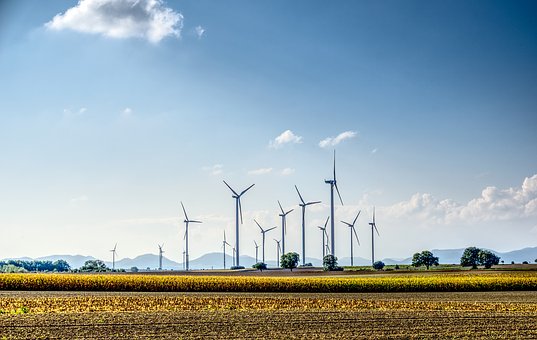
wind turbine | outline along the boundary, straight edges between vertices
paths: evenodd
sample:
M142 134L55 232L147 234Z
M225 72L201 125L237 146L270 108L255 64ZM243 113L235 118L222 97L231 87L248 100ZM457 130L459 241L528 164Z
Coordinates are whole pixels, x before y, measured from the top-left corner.
M378 236L380 236L375 221L375 206L373 209L373 215L372 222L368 224L371 226L372 240L372 265L373 265L375 261L374 260L374 231L376 231Z
M331 240L330 238L331 247L330 245L332 255L336 256L335 255L335 230L334 223L335 219L334 212L334 188L335 188L339 197L341 203L343 206L343 202L337 185L336 176L336 168L335 153L335 149L334 152L334 156L333 175L333 179L328 180L324 180L326 184L330 184L331 206Z
M276 228L277 227L274 227L264 230L256 220L254 218L254 222L257 224L261 231L262 235L262 262L265 263L265 235L267 232L272 230Z
M277 244L277 266L279 269L280 265L280 255L281 247L280 243L281 241L274 239Z
M188 229L189 223L203 223L200 221L194 220L190 220L187 215L185 208L182 202L181 203L185 218L184 223L185 221L185 234L184 238L186 243L185 244L185 248L186 268L187 272L189 269L189 253L188 240L189 242L188 233Z
M298 194L301 201L302 202L298 205L302 208L302 255L303 265L305 265L306 258L305 251L305 214L306 208L307 206L316 204L321 203L321 201L305 202L298 189L296 185L295 184L295 188Z
M230 246L231 248L231 246L226 240L226 235L224 230L223 246L224 260L223 258L224 262L224 269L226 269L226 246Z
M256 255L255 260L257 264L258 262L258 250L259 246L255 240L254 240Z
M282 218L282 237L281 241L282 247L281 245L282 253L283 254L285 254L285 244L286 224L286 217L289 213L293 211L295 209L292 209L286 212L284 211L280 202L278 200L278 203L282 213L278 215Z
M236 251L235 247L232 247L233 261L233 267L237 266L236 265L236 258L235 253L236 255Z
M112 262L113 266L112 270L115 270L115 258L117 254L116 250L117 246L117 242L114 247L110 252L112 252L113 257L113 261Z
M325 252L326 248L327 250L326 240L328 239L328 235L326 231L326 229L330 216L328 216L326 221L324 225L324 227L318 226L318 228L322 231L323 239L323 246L322 250L323 254L323 260L324 262Z
M231 188L231 186L225 181L223 181L226 186L231 190L233 194L232 196L236 201L236 240L235 244L236 248L235 256L236 258L235 263L236 261L236 266L239 266L239 212L240 214L240 219L241 225L243 221L242 216L242 210L240 198L244 194L251 188L256 184L253 184L244 190L239 194Z
M350 250L351 262L351 266L353 266L353 233L358 243L359 246L360 244L359 239L356 232L355 228L355 224L361 212L360 210L351 225L349 222L341 221L341 222L347 225L350 229Z
M162 254L164 253L163 248L163 243L162 245L158 245L159 249L159 268L157 269L162 270L162 262L163 256Z

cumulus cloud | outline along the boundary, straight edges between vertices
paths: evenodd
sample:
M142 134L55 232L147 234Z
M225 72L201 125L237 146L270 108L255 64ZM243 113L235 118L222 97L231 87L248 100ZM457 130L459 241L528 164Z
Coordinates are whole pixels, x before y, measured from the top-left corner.
M400 202L390 207L386 207L386 212L391 216L395 218L414 216L423 221L438 223L447 223L501 221L522 218L537 217L537 174L525 179L520 187L516 188L501 189L491 186L486 188L482 191L481 196L473 199L465 204L461 204L449 199L440 200L429 194L416 193L409 200Z
M273 169L271 168L259 168L261 169L257 169L248 171L248 174L251 175L263 175L271 173Z
M80 0L76 6L70 8L63 13L58 14L50 21L46 23L45 27L51 30L72 30L85 33L100 34L113 38L140 38L145 39L153 43L157 43L167 36L180 37L181 30L183 25L183 15L166 6L162 0Z
M210 166L206 166L202 167L202 170L207 172L214 176L219 175L223 173L223 165L221 164L217 164Z
M291 175L295 173L295 169L291 168L285 168L279 173L283 176L287 176Z
M302 143L302 137L294 134L291 130L286 130L274 139L269 142L269 147L277 149L282 147L287 144L292 144Z
M198 39L201 39L205 33L206 30L201 26L197 26L195 29L196 37L197 35Z
M347 139L354 138L357 134L356 132L352 131L346 131L339 134L335 137L328 137L320 141L319 144L320 147L324 148L337 145L338 144Z

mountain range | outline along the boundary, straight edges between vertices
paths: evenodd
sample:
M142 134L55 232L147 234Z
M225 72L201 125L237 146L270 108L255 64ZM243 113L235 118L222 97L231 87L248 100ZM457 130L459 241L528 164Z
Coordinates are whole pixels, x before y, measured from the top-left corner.
M115 268L128 269L135 267L142 269L156 269L158 266L158 255L154 254L144 254L131 259L127 258L116 261ZM525 261L532 263L537 259L537 247L530 247L522 249L506 252L499 252L492 250L498 256L506 263L511 263L511 261L518 263ZM190 261L190 269L218 269L223 268L223 253L207 253L200 257ZM77 255L52 255L37 258L21 257L13 260L26 260L54 261L62 259L68 262L72 268L80 268L86 261L97 259L91 256ZM439 258L440 263L447 264L459 264L464 248L458 249L434 249L430 251ZM163 269L172 270L183 270L183 264L163 257ZM412 257L401 259L386 258L381 260L386 264L391 265L409 265L412 261ZM245 255L240 257L240 264L246 268L248 268L255 264L255 258ZM354 265L359 266L370 265L372 260L359 257L354 257ZM322 266L322 259L306 257L306 262L311 263L315 266ZM346 266L350 265L350 257L340 257L338 261L339 265ZM226 267L229 268L233 263L233 258L226 254ZM276 260L268 260L266 264L270 267L276 267ZM111 262L105 261L108 267L113 267Z

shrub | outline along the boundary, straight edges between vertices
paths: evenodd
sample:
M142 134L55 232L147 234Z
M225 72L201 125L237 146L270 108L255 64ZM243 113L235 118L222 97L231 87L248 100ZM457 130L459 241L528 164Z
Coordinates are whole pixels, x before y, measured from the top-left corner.
M339 267L337 261L339 260L334 255L330 254L328 255L326 255L323 259L323 269L326 271L341 271L344 269L341 267Z
M528 261L523 261L522 264L529 264Z
M299 260L299 254L295 252L291 252L281 256L280 261L280 266L285 269L290 269L291 272L293 270L292 269L297 267Z
M399 270L400 268L398 264L396 264L394 268L395 270Z
M81 272L103 272L110 271L110 270L103 261L99 260L89 260L85 262L85 263L80 269Z
M266 264L262 262L259 262L257 263L253 265L252 264L252 268L259 270L262 272L262 271L267 269L267 265Z
M236 270L245 269L245 267L243 266L231 266L230 269L232 270Z
M140 270L135 266L134 266L132 267L131 267L130 271L134 273L136 273Z
M377 270L382 270L384 268L385 264L381 261L377 261L373 263L373 268Z

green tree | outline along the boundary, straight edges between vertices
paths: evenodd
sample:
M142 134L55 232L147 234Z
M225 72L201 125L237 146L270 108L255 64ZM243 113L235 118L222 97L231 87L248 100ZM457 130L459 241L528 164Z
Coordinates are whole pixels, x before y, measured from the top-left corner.
M413 255L412 264L415 267L426 266L427 270L428 270L430 266L438 266L439 264L439 258L434 256L433 253L427 250L425 250L420 253L416 253Z
M327 254L323 259L323 269L326 271L338 271L343 270L343 268L338 266L338 258L331 254Z
M89 260L85 262L85 263L80 269L81 272L103 272L110 271L110 270L103 261L99 260Z
M299 260L299 254L295 252L291 252L285 254L281 256L280 263L281 267L285 269L290 269L292 272L292 269L297 267Z
M259 262L255 264L251 267L261 271L262 273L262 271L267 269L267 265L266 264L262 262Z
M480 250L478 256L479 260L479 264L483 265L486 269L490 269L492 265L498 265L500 260L500 257L499 257L490 251L488 250Z
M477 265L479 264L479 255L480 249L475 247L469 247L464 250L464 251L461 257L460 262L461 266L466 267L471 266L473 270L474 269L477 269Z
M134 273L136 273L140 270L135 266L134 266L130 268L130 271Z
M53 263L54 270L60 272L66 272L70 270L71 268L67 261L60 259Z
M381 261L377 261L373 263L373 268L377 270L382 270L384 268L385 264Z

